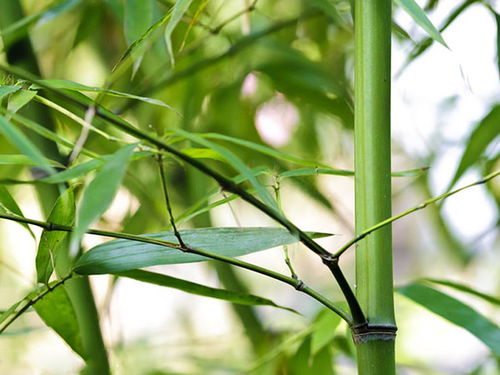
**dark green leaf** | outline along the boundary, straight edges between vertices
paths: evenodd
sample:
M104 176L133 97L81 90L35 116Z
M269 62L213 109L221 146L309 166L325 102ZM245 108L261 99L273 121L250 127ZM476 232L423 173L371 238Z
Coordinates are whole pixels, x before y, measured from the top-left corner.
M253 295L227 290L215 288L161 274L140 270L133 270L129 271L115 273L119 276L130 278L136 280L153 284L177 289L188 293L227 301L233 303L247 305L264 305L276 307L297 313L295 310L278 305L268 299Z
M112 273L162 264L174 264L196 262L209 260L208 258L198 255L159 245L129 240L120 239L104 243L93 248L81 256L75 266L76 272L83 274L95 274ZM275 247L294 243L299 240L283 228L257 228L204 228L179 231L183 241L192 248L204 250L226 256L235 257ZM155 233L143 236L147 238L178 243L173 232ZM329 234L312 233L313 238L323 237Z
M447 280L435 279L427 278L423 280L432 283L449 287L460 291L480 298L488 302L496 305L500 305L500 299L490 295L481 292L471 288L463 284Z
M428 18L424 10L413 0L396 0L397 3L413 18L416 23L422 27L429 35L431 37L436 41L442 44L443 46L448 47L446 43L442 37L440 33Z
M153 0L126 0L124 5L124 19L125 37L129 46L130 46L146 32L153 21L152 17L153 5ZM130 52L135 62L134 67L134 73L138 69L141 63L143 55L143 51L135 50Z
M462 156L454 176L451 181L448 190L452 188L459 179L473 164L477 162L486 149L488 145L496 139L500 134L499 130L500 116L500 105L496 105L477 125L470 136L465 150Z
M397 292L405 296L452 323L465 329L475 336L490 348L495 355L500 356L500 328L494 323L464 303L442 292L422 284L414 283L404 287L398 288Z
M68 245L69 233L64 231L50 231L44 230L41 236L36 258L37 281L41 283L47 284L53 271L55 265L59 269L56 264L58 259L62 256L62 253L68 251ZM72 188L68 188L57 200L47 220L50 223L69 226L73 226L75 218L75 200Z
M79 243L83 235L92 223L98 219L106 210L111 203L121 183L136 144L131 144L120 149L106 160L102 168L91 182L85 189L80 203L75 227L71 237L71 253L76 254Z
M79 331L79 327L75 311L64 286L59 286L49 293L35 304L34 307L41 319L51 328L77 353L83 358L85 358L85 354Z

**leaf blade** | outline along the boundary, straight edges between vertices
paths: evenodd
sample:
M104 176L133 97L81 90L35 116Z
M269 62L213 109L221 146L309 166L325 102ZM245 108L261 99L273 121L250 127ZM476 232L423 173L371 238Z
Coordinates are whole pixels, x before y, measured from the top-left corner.
M198 255L181 251L163 246L135 241L118 239L97 246L86 252L79 258L75 266L75 272L82 274L93 274L112 273L162 264L176 264L196 262L209 260L208 258ZM295 243L299 240L285 229L281 228L269 228L258 227L254 228L202 228L187 230L180 230L180 234L186 244L194 248L214 252L220 255L235 257L283 245ZM144 236L149 238L177 243L177 238L173 232L154 233ZM329 235L316 233L315 237Z

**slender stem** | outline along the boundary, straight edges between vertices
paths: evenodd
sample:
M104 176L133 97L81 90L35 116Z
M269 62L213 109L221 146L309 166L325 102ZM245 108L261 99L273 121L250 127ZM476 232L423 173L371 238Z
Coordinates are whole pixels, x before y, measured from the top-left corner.
M311 288L305 285L303 281L289 277L265 268L234 258L229 257L206 251L185 246L172 242L135 235L117 232L90 229L85 233L89 234L129 240L152 244L166 247L203 256L209 258L234 265L269 277L287 284L315 299L337 314L350 325L354 323L350 316L345 312L334 305L330 300ZM43 228L48 231L62 231L71 232L74 228L71 226L62 225L46 222L4 213L0 213L0 218L33 225ZM74 271L78 274L78 268Z
M165 200L171 226L178 241L181 246L185 248L186 246L182 239L181 235L177 229L168 193L166 177L164 169L163 159L161 154L157 154L156 157L158 164L159 171L162 188Z
M20 309L10 318L4 323L0 329L0 334L2 333L16 320L25 312L48 294L53 291L57 288L62 285L68 280L75 275L71 272L70 274L62 278L53 284L49 287L46 285L44 291L32 298L28 300L26 304Z
M354 0L355 42L355 225L357 234L363 233L366 229L391 216L391 159L390 124L391 44L391 0ZM370 324L352 332L358 353L358 374L363 375L388 375L395 374L394 344L395 334L392 264L392 235L390 226L386 226L358 244L356 255L356 295Z
M458 193L464 190L487 182L500 175L500 169L487 175L482 179L454 190L429 199L410 209L380 222L365 230L342 246L334 255L334 257L339 257L352 246L373 232L395 221L415 212L425 208L429 205Z

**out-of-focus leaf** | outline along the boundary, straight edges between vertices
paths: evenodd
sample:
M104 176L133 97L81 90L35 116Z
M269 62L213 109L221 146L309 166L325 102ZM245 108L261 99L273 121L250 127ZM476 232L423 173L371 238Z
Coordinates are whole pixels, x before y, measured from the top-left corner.
M28 90L21 90L12 95L9 100L7 108L10 111L14 112L14 113L18 111L26 105L35 97L37 93L36 91Z
M417 283L413 283L397 289L397 292L405 296L452 323L467 330L489 347L496 356L500 356L500 328L494 323L464 303L442 292L425 285Z
M75 265L75 271L81 274L93 274L112 273L162 264L175 264L196 262L210 260L208 258L198 255L159 245L123 239L118 239L97 246L86 252L80 257ZM253 228L203 228L180 231L181 238L190 247L215 253L226 256L235 257L279 246L295 243L299 240L285 229L279 228L268 228L257 227ZM173 231L146 235L142 237L177 243L177 239ZM312 233L313 238L329 236L329 234L319 233Z
M21 86L12 86L0 85L0 99L8 95L16 92L21 89Z
M448 47L446 43L442 37L440 33L428 18L424 10L413 0L395 0L414 20L417 24L421 26L423 30L424 30L436 41L442 44L443 46Z
M4 49L8 49L12 44L26 36L28 33L29 28L35 25L39 26L50 21L63 13L68 11L81 2L81 0L64 0L62 1L57 1L53 2L47 7L38 12L25 17L5 28L2 32L2 37L4 41Z
M256 177L240 158L229 150L223 147L205 139L193 133L190 133L180 129L176 129L176 132L186 138L194 142L214 150L223 156L231 166L232 166L248 179L255 189L257 193L266 204L278 212L280 212L276 202L262 184L258 181Z
M227 197L216 201L202 207L202 208L195 210L189 210L184 213L177 218L176 221L178 223L184 222L190 220L199 215L219 206L232 201L239 198L239 196L235 194L232 194Z
M75 311L64 286L59 286L49 293L35 304L34 307L41 319L51 328L78 354L83 358L86 357L81 339L78 322Z
M138 96L133 94L126 93L114 90L101 88L97 87L87 86L79 83L61 79L47 79L39 81L48 85L52 88L63 89L75 91L80 92L80 91L87 92L93 92L121 98L130 99L141 101L146 103L163 107L173 110L177 113L172 107L160 100L147 97ZM37 87L35 84L33 87Z
M15 200L5 186L0 185L0 204L7 208L11 212L21 217L24 217L23 213ZM24 223L18 223L21 225L30 233L33 238L35 238L34 234L28 225Z
M0 130L10 142L18 148L22 152L31 159L32 159L34 163L44 169L51 174L55 172L52 166L48 163L43 155L33 143L20 131L7 120L4 116L0 115Z
M497 38L496 42L497 52L497 68L500 76L500 15L494 11L492 9L492 12L495 18L497 29Z
M292 312L297 313L295 310L275 304L274 302L268 299L253 295L222 289L215 288L161 274L140 270L133 270L129 271L116 273L119 276L126 277L136 280L153 284L177 289L188 293L227 301L233 303L247 305L260 305L271 306L287 310Z
M114 154L107 159L102 168L88 186L84 190L82 199L80 203L75 227L71 237L71 254L76 254L81 238L91 224L103 214L111 203L121 183L136 144L131 144L120 149Z
M206 148L184 148L183 147L182 152L189 156L193 158L211 159L225 162L226 160L221 154L216 151L212 149Z
M37 282L47 284L49 280L57 261L61 256L61 252L68 252L68 245L69 233L65 231L50 231L44 230L41 236L36 257ZM73 189L69 188L58 198L47 220L50 223L69 226L73 226L75 218L75 202Z
M300 165L305 166L316 168L317 167L325 168L329 168L329 166L318 162L310 161L282 152L267 146L262 145L249 141L242 139L236 138L221 134L213 133L198 134L203 138L224 140L235 144L241 146L248 148L266 155Z
M313 324L314 329L311 338L311 354L316 355L320 351L328 344L333 340L337 326L340 324L341 320L339 316L335 314L328 310L325 309L320 311Z
M330 0L311 0L313 1L308 2L313 6L319 9L323 12L329 17L336 23L341 26L346 26L346 23Z
M471 288L463 284L447 280L435 279L427 278L423 280L432 283L449 287L468 294L478 297L488 302L496 305L500 305L500 299L496 297L486 294Z
M450 190L464 173L473 165L477 162L486 149L488 145L500 136L499 126L500 120L500 105L496 105L477 125L470 136L465 149L453 178L448 186L448 190Z
M34 166L42 166L34 161L33 159L25 155L19 154L0 154L0 165L11 165ZM65 166L56 161L44 158L46 164L58 167L63 168Z
M153 15L153 0L125 0L124 5L124 28L126 40L129 46L142 36L144 32L148 30L153 21L152 17ZM135 73L138 69L142 60L144 52L137 49L130 52L134 60L134 67L133 72Z
M105 161L98 159L93 159L86 162L76 165L75 166L42 179L40 181L47 183L61 183L69 181L75 178L78 178L102 166Z
M329 347L325 346L316 354L314 355L311 350L311 338L309 335L303 342L295 354L290 360L289 369L291 375L311 374L334 375L331 350Z
M170 56L171 65L174 66L175 64L175 58L171 38L171 36L175 28L182 18L188 9L192 2L192 0L177 0L173 7L171 16L167 24L165 29L164 36L168 52Z

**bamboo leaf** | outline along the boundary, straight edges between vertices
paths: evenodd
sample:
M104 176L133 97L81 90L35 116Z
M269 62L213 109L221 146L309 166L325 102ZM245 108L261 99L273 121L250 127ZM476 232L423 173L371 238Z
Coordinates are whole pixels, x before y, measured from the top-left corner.
M82 255L75 264L75 271L81 274L95 274L112 273L163 264L178 264L205 261L210 259L202 256L155 244L145 243L131 240L119 239L104 243L93 248ZM295 243L299 240L285 229L277 228L255 227L257 228L204 228L185 230L181 230L180 234L184 242L193 248L205 250L226 256L235 257L279 246ZM177 239L173 232L163 232L142 236L151 239L177 243ZM330 234L318 233L312 233L313 238L324 237Z
M125 277L144 282L176 289L189 293L201 296L224 300L233 303L247 305L258 305L271 306L287 310L292 312L297 313L295 310L275 304L274 302L268 299L249 294L222 289L215 288L161 274L140 270L133 270L129 271L116 273L118 276Z
M48 85L53 88L70 90L74 91L93 92L121 98L130 99L141 101L150 104L167 108L174 111L179 114L174 108L160 100L136 95L122 92L114 90L90 86L85 85L67 80L59 79L47 79L39 81ZM32 86L36 88L40 86L34 85Z
M22 152L32 160L37 165L38 165L44 169L50 174L55 172L52 166L48 163L43 155L33 143L20 131L7 120L4 116L0 115L0 130L10 142L18 148Z
M42 182L55 184L62 183L69 181L73 179L78 178L102 166L104 162L99 159L93 159L88 161L74 166L66 170L57 173L45 178L41 179Z
M414 283L397 289L397 292L405 296L452 323L467 330L489 347L496 356L500 356L500 328L494 323L469 306L458 300L442 292L425 285L418 283Z
M320 311L313 324L314 330L311 336L311 354L316 355L320 351L328 344L332 341L335 335L336 328L337 328L341 321L340 317L328 310L325 309Z
M230 164L244 176L248 179L255 189L257 193L261 198L269 207L273 208L278 212L280 211L276 202L265 188L257 179L253 173L238 156L227 149L203 138L195 134L186 132L186 131L179 129L174 130L179 134L192 141L214 150L223 156L227 161Z
M212 149L206 148L184 148L183 147L182 152L189 156L193 158L200 159L211 159L225 162L226 160L221 154L216 151Z
M330 0L313 0L309 2L311 3L311 5L319 9L326 15L339 25L346 27L346 23Z
M6 187L0 184L0 204L13 213L21 217L24 217L22 211L15 200L10 193ZM35 235L27 224L23 223L18 223L21 225L30 233L34 240L35 239Z
M141 37L145 31L147 31L153 21L152 17L153 13L153 2L150 0L125 0L124 7L124 28L126 40L128 46L132 45L135 41ZM144 52L137 49L130 52L134 60L133 76L138 69L142 60Z
M7 109L12 112L17 112L26 105L36 96L37 92L32 90L22 90L15 93L11 96L9 101L8 104Z
M399 6L407 12L414 20L424 30L428 33L430 37L444 46L448 48L446 43L437 29L432 23L427 16L424 10L413 0L396 0Z
M165 29L164 36L168 52L170 56L171 65L174 66L175 64L175 59L172 45L171 36L175 28L182 18L188 9L192 2L192 0L177 0L174 5L172 11L171 16L167 24Z
M204 138L211 139L217 139L227 141L235 144L241 146L248 148L266 155L300 165L315 168L319 167L324 168L330 168L329 166L318 162L306 160L283 152L277 150L267 146L262 145L249 141L242 139L236 138L221 134L213 133L207 133L203 134L199 134L199 136Z
M19 154L0 154L0 165L11 165L34 166L43 166L37 163L31 158L25 155ZM48 164L59 168L63 168L65 166L56 161L45 158L44 157L45 161L44 165Z
M492 10L492 12L495 18L497 30L496 46L497 50L497 67L499 75L500 75L500 16L499 14Z
M422 280L424 281L435 284L446 286L468 294L478 297L486 301L495 305L500 306L500 299L496 297L480 292L467 286L463 284L447 280L426 278Z
M14 86L0 85L0 99L2 99L4 97L16 92L21 89L21 86Z
M64 286L59 286L53 290L35 304L34 307L41 319L51 328L78 354L83 358L86 358L80 334L79 327L75 311Z
M64 252L68 252L68 245L69 233L61 231L50 231L44 230L41 236L37 253L36 258L37 282L47 284L58 260ZM71 226L73 226L75 218L75 201L73 189L69 188L58 198L47 220L50 223Z
M102 168L84 191L81 199L77 216L76 225L71 237L71 254L76 254L81 239L83 235L92 223L98 219L106 210L111 203L120 185L127 168L130 159L137 144L131 144L120 149L106 160Z
M460 178L473 164L477 162L486 149L489 144L499 137L500 133L499 134L500 110L500 105L496 105L477 125L470 136L456 171L447 189L450 190Z

